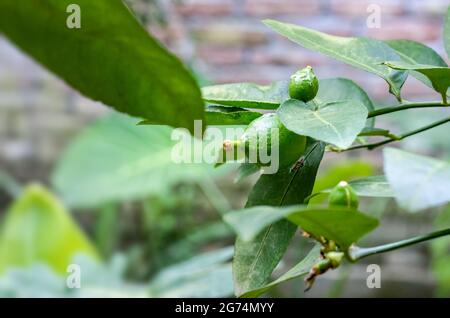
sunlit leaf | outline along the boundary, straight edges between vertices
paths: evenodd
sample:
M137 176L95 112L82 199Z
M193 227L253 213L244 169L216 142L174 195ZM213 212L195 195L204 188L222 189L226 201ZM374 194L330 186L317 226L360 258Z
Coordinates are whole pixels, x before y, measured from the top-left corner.
M198 164L194 162L194 150L190 147L194 141L199 147L201 142L192 138L187 134L180 135L172 141L172 128L165 126L136 126L137 119L119 114L113 114L98 121L81 133L71 144L59 162L52 176L52 183L65 202L71 206L84 207L97 206L105 203L137 199L153 194L164 194L174 185L182 181L195 182L221 173L221 169L213 169L213 163L207 165L201 156ZM192 151L188 158L191 163L176 162L172 155L176 145L180 146L180 153ZM212 161L216 160L216 155L211 154Z
M326 238L334 241L344 250L357 241L366 234L373 230L378 224L377 220L361 213L350 208L326 208L314 206L292 206L284 207L256 206L251 208L231 212L225 215L224 219L237 233L243 240L250 241L254 239L259 233L270 225L284 218L299 226L308 233L318 238L322 236Z
M400 90L407 76L406 72L401 72L395 71L380 64L387 59L396 61L401 59L395 51L390 46L383 42L378 40L367 38L344 37L334 36L293 24L284 23L273 20L264 20L264 23L282 35L306 48L319 52L353 66L375 74L381 77L389 84L390 90L397 98L400 98Z

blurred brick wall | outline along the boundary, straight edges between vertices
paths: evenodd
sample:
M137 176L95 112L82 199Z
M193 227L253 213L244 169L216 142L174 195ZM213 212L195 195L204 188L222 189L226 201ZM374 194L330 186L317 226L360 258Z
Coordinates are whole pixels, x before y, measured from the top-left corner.
M338 35L372 36L378 38L405 38L425 42L443 55L442 34L443 15L450 0L384 0L367 1L363 0L182 0L174 1L158 0L128 0L143 20L149 23L149 30L164 42L169 48L189 62L201 75L216 83L248 81L263 83L286 78L299 67L309 64L313 66L320 77L344 76L356 80L377 100L385 99L388 95L385 83L373 75L352 68L297 46L264 26L260 21L266 18L272 18L305 26ZM13 174L29 179L47 174L43 167L49 166L67 142L82 126L108 109L82 97L9 44L6 40L0 37L0 169L10 170ZM378 4L381 9L381 29L370 29L366 27L367 9L370 4ZM409 81L405 88L407 98L420 98L431 91L414 81Z
M285 79L298 68L308 64L314 67L319 76L324 77L346 76L355 80L369 90L373 98L378 99L386 99L386 84L381 80L362 71L356 70L332 59L305 49L278 35L263 24L261 20L270 18L301 25L336 35L347 36L368 36L380 39L403 38L423 42L435 49L443 56L445 55L442 42L443 17L450 0L267 0L185 0L166 7L170 12L168 20L170 27L166 29L155 27L149 29L167 43L172 43L172 48L187 59L192 58L197 59L196 68L209 79L218 83L246 81L265 83L275 80ZM366 22L369 15L367 11L370 5L376 4L381 10L381 28L368 28ZM405 96L428 94L431 91L414 82L406 86Z

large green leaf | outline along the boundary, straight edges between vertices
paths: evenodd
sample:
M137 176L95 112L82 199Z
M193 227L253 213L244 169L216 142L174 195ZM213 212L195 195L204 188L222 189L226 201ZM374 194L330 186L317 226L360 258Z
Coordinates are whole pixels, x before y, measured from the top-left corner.
M178 140L171 140L172 129L166 126L136 126L137 119L119 114L112 114L89 127L76 138L62 157L55 170L52 177L52 184L67 204L78 207L97 206L106 202L129 200L141 198L151 194L163 194L172 186L181 181L194 182L220 172L222 168L218 170L213 168L212 164L200 163L175 163L171 157L174 146L192 142L201 143L186 134L186 140L182 142Z
M283 256L297 228L294 224L286 220L281 220L270 226L253 240L249 242L244 241L238 237L235 246L235 253L233 263L233 272L236 295L241 295L248 291L261 287L269 280L272 272ZM250 194L246 207L261 205L283 206L303 203L304 199L311 194L318 168L324 152L324 144L309 140L309 145L306 151L309 155L300 169L281 169L275 174L261 176Z
M20 3L13 0L1 0L0 5L0 31L27 53L86 96L104 103L122 112L151 120L156 123L188 128L193 131L193 119L203 119L203 105L200 92L194 80L178 59L168 52L144 30L121 0L79 0L75 2L81 9L81 29L71 29L66 26L66 20L69 15L65 10L73 0L30 0Z
M368 113L367 109L362 103L353 100L334 102L319 106L317 109L300 101L291 99L283 103L280 107L277 112L283 124L290 130L298 134L307 136L333 144L343 149L348 148L353 142L364 127Z
M405 62L387 61L383 63L393 69L403 70L414 71L422 74L427 77L431 84L434 89L441 94L441 95L445 104L447 101L447 91L450 86L450 68L430 65L418 64L412 64Z
M279 207L267 206L257 206L243 210L233 211L225 215L224 219L238 234L244 240L251 241L262 231L272 224L284 218L286 218L306 231L316 237L322 237L335 241L343 250L347 249L350 245L371 231L378 225L378 221L353 209L333 207L334 208L326 208L318 206L308 206L300 205L298 206Z
M342 37L330 35L300 26L271 20L265 20L264 23L282 35L299 44L307 48L321 53L356 67L375 74L383 78L389 84L390 92L400 99L400 90L406 79L407 75L405 72L400 72L392 70L381 64L387 58L391 60L401 60L400 56L390 46L383 42L374 39L366 38Z
M392 148L388 148L384 150L384 170L388 181L400 206L410 211L416 211L445 204L450 201L450 162L443 161L432 158L409 153L404 151Z
M447 11L446 20L445 18L444 36L444 43L447 54L447 55L450 59L450 6Z
M3 222L0 234L0 274L10 267L25 267L37 262L46 263L58 272L65 273L74 255L78 253L83 253L98 259L98 254L81 230L72 219L70 215L61 204L53 195L40 185L31 185L26 188L21 196L11 207L7 213Z
M331 78L329 79L321 80L319 90L317 95L315 98L315 102L319 105L323 105L334 102L339 101L344 101L348 100L361 102L365 106L369 112L374 110L374 106L371 100L365 91L353 81L345 78ZM369 118L366 126L373 127L376 118Z
M256 289L246 292L239 297L246 298L254 298L259 296L265 293L272 288L280 284L296 278L299 278L308 274L311 269L320 259L320 245L315 245L312 249L304 259L297 264L287 272L274 281L268 284Z
M435 51L429 47L421 43L415 41L409 40L403 40L390 40L384 41L396 51L405 62L413 64L424 64L445 67L447 66L446 62ZM420 73L415 71L411 71L412 75L430 87L432 87L431 83L426 76Z
M203 97L207 101L224 105L251 108L276 109L281 104L289 98L287 81L279 81L267 86L261 86L250 83L243 83L229 84L205 87L202 91ZM321 104L344 100L357 100L363 103L369 111L374 109L373 103L364 90L351 80L343 78L320 79L318 95L314 98L316 103Z

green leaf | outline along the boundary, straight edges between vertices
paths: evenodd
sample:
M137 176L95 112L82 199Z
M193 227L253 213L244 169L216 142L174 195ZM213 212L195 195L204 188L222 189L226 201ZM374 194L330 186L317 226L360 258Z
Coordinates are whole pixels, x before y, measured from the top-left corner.
M410 40L387 40L386 43L396 51L403 61L412 64L424 64L444 67L448 67L446 63L434 50L427 46L421 43ZM426 76L420 73L415 71L411 71L411 75L418 79L431 88L433 86Z
M387 58L391 60L401 60L397 53L390 46L383 42L378 40L367 38L343 37L335 36L323 33L310 29L304 27L272 20L264 20L265 24L292 41L314 51L322 53L330 57L377 75L383 78L389 84L390 92L400 99L400 90L406 79L407 73L394 71L381 64Z
M235 183L239 183L240 182L247 177L256 173L260 172L261 169L259 165L258 164L250 163L244 163L240 165L238 169L236 178L235 179Z
M21 196L9 209L3 222L0 234L0 274L10 267L26 267L35 262L44 262L60 273L65 273L75 253L83 253L97 259L99 255L82 231L72 219L70 215L61 204L53 195L40 185L31 185L26 188Z
M266 86L249 83L243 83L227 84L203 87L202 92L203 99L208 102L231 106L261 109L275 109L285 100L289 98L287 86L288 85L287 81L279 81Z
M393 193L391 188L385 177L386 176L370 176L368 177L351 181L349 183L355 191L358 196L367 197L394 197L394 193ZM324 193L329 193L333 190L331 188L321 191Z
M420 73L424 75L428 78L432 85L435 90L441 94L444 103L447 103L447 97L446 93L450 85L450 68L446 67L440 67L431 65L417 64L411 64L404 62L391 61L387 61L383 63L393 69L415 71Z
M283 103L280 107L277 112L283 124L290 130L298 134L307 136L333 144L343 149L345 149L349 147L364 127L368 113L367 108L361 103L357 101L340 101L320 106L316 110L300 101L291 99Z
M192 142L193 138L189 134L183 135L187 140L171 140L172 129L166 126L135 126L136 119L116 113L100 120L85 130L74 140L60 160L52 176L52 184L68 205L79 207L94 207L109 202L139 199L152 194L164 194L174 185L182 181L195 182L222 173L221 169L214 169L212 164L202 163L175 163L171 158L174 146Z
M444 43L447 54L447 55L450 59L450 6L447 11L446 20L445 18L444 36Z
M248 291L261 287L269 280L272 272L283 256L297 228L295 225L286 220L281 220L267 228L251 242L246 242L238 237L235 246L235 253L233 263L233 271L236 296L241 295ZM309 140L309 145L305 153L308 154L301 169L280 169L276 174L268 175L262 175L252 190L249 197L246 207L262 205L282 206L303 203L304 199L311 194L316 174L324 152L324 144Z
M150 283L150 295L153 297L174 297L178 298L185 297L226 297L232 295L233 291L233 285L231 268L231 264L225 262L232 258L233 252L233 247L229 247L202 254L181 263L173 265L161 271L154 277Z
M297 264L287 272L274 281L264 286L247 292L240 296L242 298L255 298L265 293L272 288L280 284L296 278L299 278L308 274L310 270L320 259L320 245L315 245L304 259Z
M409 153L404 151L392 148L388 148L384 150L384 170L388 181L395 195L397 201L401 207L412 212L441 205L450 201L450 163L432 158Z
M377 219L372 218L350 208L325 208L318 206L309 206L299 205L297 206L290 206L283 208L267 206L257 206L243 210L233 211L225 215L224 219L238 234L243 240L250 241L256 237L259 233L270 225L284 218L286 218L306 231L316 237L322 237L335 241L344 251L353 243L374 229L378 223Z
M338 101L347 101L345 100L357 101L361 103L366 107L368 111L372 111L375 109L373 104L371 100L365 91L353 81L345 78L331 78L329 79L325 79L320 81L319 91L315 98L315 102L320 105L324 105L330 103ZM376 118L369 118L366 126L373 127Z
M65 9L74 2L70 0L30 0L20 4L13 0L1 0L0 5L0 31L27 53L83 94L94 100L99 101L114 108L119 111L150 120L156 123L188 128L193 131L193 119L203 119L203 105L199 88L193 78L178 59L161 46L159 42L152 38L138 22L121 0L76 0L81 9L81 29L71 29L66 26L66 20L70 15Z
M242 108L235 107L231 107L217 106L209 106L205 114L205 117L207 125L247 125L257 118L261 116L262 114L258 112L249 111Z

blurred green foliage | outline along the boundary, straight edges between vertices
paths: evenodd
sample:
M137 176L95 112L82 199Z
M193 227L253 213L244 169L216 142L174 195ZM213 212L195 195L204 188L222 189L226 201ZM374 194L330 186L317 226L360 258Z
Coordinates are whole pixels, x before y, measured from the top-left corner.
M3 222L0 234L0 273L11 267L26 266L38 262L44 262L58 272L65 272L74 254L83 253L98 259L98 253L72 218L57 199L41 185L29 185L17 201L10 207Z

